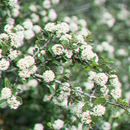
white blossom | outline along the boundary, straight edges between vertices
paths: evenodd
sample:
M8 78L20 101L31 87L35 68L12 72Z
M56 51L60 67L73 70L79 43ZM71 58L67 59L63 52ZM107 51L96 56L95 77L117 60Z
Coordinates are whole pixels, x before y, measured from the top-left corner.
M104 106L100 105L96 105L93 109L93 113L92 114L96 116L101 116L105 114L106 108Z
M97 73L94 79L95 83L102 86L106 84L108 80L108 76L104 73Z
M24 31L24 36L26 40L28 40L32 39L35 35L36 34L32 31L34 30L29 29Z
M44 29L47 31L52 32L56 31L56 27L55 23L48 23L46 24Z
M56 29L58 34L64 34L70 31L69 25L67 23L63 22L61 23L56 25Z
M51 8L51 4L50 0L44 0L43 3L43 7L47 9Z
M33 23L35 23L39 22L40 18L37 14L33 13L32 15L31 13L31 19Z
M33 27L33 31L37 34L41 32L41 27L38 25L34 25Z
M36 123L34 126L34 129L32 130L44 130L44 126L40 123Z
M58 56L63 54L64 53L64 49L62 45L58 44L56 44L52 46L52 50L55 55L59 55Z
M57 18L57 14L55 10L54 9L50 9L48 13L48 17L50 21L55 21Z
M21 103L17 98L16 96L12 96L12 97L7 99L7 103L8 103L11 109L17 109L21 104Z
M11 49L9 54L9 58L12 60L16 59L20 54L21 56L21 52L17 50L13 50Z
M4 71L8 69L10 65L10 62L4 58L3 57L0 61L0 71Z
M101 126L102 130L111 130L111 124L108 122L103 122L103 124Z
M43 73L43 77L44 81L48 83L53 81L55 79L55 75L53 71L51 70L47 70Z
M29 30L33 28L33 24L31 20L30 19L26 19L23 23L23 27L28 30Z
M118 99L121 98L122 94L122 92L121 88L116 88L111 90L111 94L114 99Z
M90 124L92 121L90 114L90 112L89 111L85 111L87 112L84 112L81 114L81 118L82 122L86 124Z
M17 64L18 67L23 70L24 69L28 68L35 64L35 61L33 57L31 56L25 56L25 57L19 60Z
M57 120L55 120L53 126L53 127L55 130L59 130L64 127L64 121L59 119Z
M10 88L6 87L2 89L1 92L1 98L3 99L7 99L11 97L12 95L12 90Z

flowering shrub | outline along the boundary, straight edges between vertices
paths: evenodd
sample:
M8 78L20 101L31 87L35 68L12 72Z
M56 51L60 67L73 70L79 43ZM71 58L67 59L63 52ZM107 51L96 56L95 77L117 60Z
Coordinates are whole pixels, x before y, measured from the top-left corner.
M75 15L81 18L81 17L86 19L86 14L87 16L87 20L89 27L93 33L94 39L94 46L95 50L99 57L99 55L105 59L109 58L109 60L113 61L114 71L119 74L120 81L122 85L123 97L125 97L127 101L130 101L129 93L130 81L129 60L130 51L128 50L130 49L129 44L129 22L128 22L130 18L130 10L129 6L130 4L129 0L123 1L118 1L100 0L83 1L85 0L78 1L78 0L75 2L75 6L73 6L73 1L67 3L65 7L68 10L67 14L74 15ZM124 112L118 110L114 110L111 116L111 114L107 115L105 119L102 122L101 120L99 125L97 122L97 125L95 129L107 129L104 127L99 127L103 124L107 122L112 127L107 127L110 129L116 130L117 129L121 130L124 129L129 129L129 123L127 123L128 119L129 119L129 115L124 114ZM116 115L117 116L112 116L112 115Z
M104 60L95 52L91 43L90 32L87 28L87 24L85 20L74 17L70 18L68 16L59 21L54 21L59 17L52 7L52 6L59 3L59 0L45 0L41 2L36 2L36 6L34 1L29 2L25 8L24 2L22 2L15 0L10 0L6 2L2 0L1 4L2 8L9 6L9 9L3 11L2 18L8 14L8 10L10 15L2 22L3 27L0 34L0 64L1 80L0 84L1 88L0 103L0 107L4 112L6 121L2 123L2 128L7 130L9 126L12 130L19 129L33 129L35 130L52 129L58 130L63 129L67 130L72 129L92 129L98 121L106 115L111 110L110 107L117 106L122 108L127 111L128 103L121 99L122 93L121 84L117 76L109 66L109 63ZM13 126L10 122L15 116L19 115L19 120L16 121L16 126ZM110 127L109 123L105 122L101 127ZM27 18L26 13L26 7L30 12L29 18ZM5 116L9 116L9 119Z

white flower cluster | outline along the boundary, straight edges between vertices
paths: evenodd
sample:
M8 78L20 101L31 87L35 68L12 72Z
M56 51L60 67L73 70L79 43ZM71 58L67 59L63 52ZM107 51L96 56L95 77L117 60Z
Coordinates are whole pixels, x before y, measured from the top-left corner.
M44 126L40 123L36 123L34 126L34 129L32 130L44 130Z
M40 17L42 17L42 21L45 23L50 22L48 21L52 21L52 22L56 20L58 16L58 15L53 7L54 6L58 4L59 4L60 0L44 0L40 6L40 7L39 9L39 5L35 4L31 4L29 7L29 9L31 12L31 18L34 23L38 23L40 21Z
M103 86L107 84L108 80L108 76L104 73L98 73L91 71L89 73L89 80L93 81L98 85Z
M9 58L12 60L14 60L19 56L21 55L21 51L17 50L15 50L11 49L9 54Z
M79 35L87 36L91 33L90 32L87 27L87 22L83 19L79 19L79 18L75 16L69 17L67 17L69 16L65 17L63 21L68 23L70 27L70 31L73 32L77 33Z
M0 59L0 71L4 71L8 69L10 65L10 62L4 58Z
M92 47L93 46L88 45L84 45L82 46L81 47L82 51L81 54L81 58L86 61L89 61L94 59L95 57L95 62L98 62L98 58L97 54L93 52Z
M102 13L101 18L101 22L105 24L109 27L111 28L111 26L112 28L115 22L115 19L112 15L111 13L104 9L104 11Z
M36 24L34 25L30 19L26 19L23 23L23 26L18 24L19 25L15 25L15 23L10 21L12 21L12 19L9 19L7 23L4 27L4 31L7 33L4 33L0 34L0 41L9 41L10 39L10 43L12 47L18 48L24 45L24 40L27 39L25 40L29 40L33 38L34 38L35 35L41 32L41 28L40 26Z
M8 87L4 87L3 89L2 87L1 94L1 99L3 99L7 101L7 103L11 109L17 109L21 104L21 103L17 98L17 97L13 95L13 93L12 89Z
M121 98L122 94L121 84L117 76L118 75L110 75L110 84L111 84L113 88L110 93L111 93L111 94L114 99L118 99Z
M89 111L85 111L87 112L84 112L81 114L81 118L82 122L86 124L90 124L92 121L90 114L90 112Z
M51 70L47 70L43 73L43 77L44 81L48 83L53 81L55 79L55 75L53 71Z
M52 23L47 23L44 29L47 31L52 32L56 32L57 34L57 36L61 36L61 34L65 34L70 31L69 25L67 23L63 22L58 24Z
M1 99L7 99L11 97L12 95L12 90L10 88L6 87L2 89L1 92Z
M12 17L16 18L17 17L19 16L20 12L20 8L19 1L17 0L9 0L8 4L9 4L10 7L12 7L11 12Z
M64 126L64 121L60 119L56 120L55 119L53 126L54 130L59 130L63 128Z
M106 85L106 84L108 81L108 76L104 73L97 73L94 79L95 83L102 86Z
M93 109L92 115L93 114L95 116L103 116L105 114L106 108L103 106L99 104L100 105L96 105Z
M63 54L64 53L64 49L62 45L58 44L54 44L56 45L52 46L52 50L55 55L59 55L58 56Z
M7 99L7 102L10 108L13 109L17 109L21 104L21 103L17 98L16 96L11 96L11 97Z
M18 61L17 65L19 68L20 69L19 76L23 78L28 78L37 71L37 68L35 64L35 60L32 56L28 55L29 56L26 56Z
M111 130L111 124L108 122L103 122L101 126L101 129L104 130Z
M113 57L114 55L115 50L113 46L112 45L111 46L109 42L105 41L102 42L102 43L96 46L96 50L99 52L107 52L109 57Z
M41 27L38 25L33 25L33 23L31 19L27 19L23 22L23 26L25 31L24 32L24 36L26 40L28 40L32 39L35 35L36 34L41 32Z

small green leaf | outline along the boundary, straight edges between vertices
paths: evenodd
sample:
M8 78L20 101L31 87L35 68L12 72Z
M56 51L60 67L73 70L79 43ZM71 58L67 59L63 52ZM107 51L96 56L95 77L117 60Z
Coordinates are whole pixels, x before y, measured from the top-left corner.
M130 107L129 106L128 102L123 99L118 99L118 101L117 102L122 105L126 107Z
M102 97L100 97L96 99L94 103L95 104L105 104L106 103L106 99Z

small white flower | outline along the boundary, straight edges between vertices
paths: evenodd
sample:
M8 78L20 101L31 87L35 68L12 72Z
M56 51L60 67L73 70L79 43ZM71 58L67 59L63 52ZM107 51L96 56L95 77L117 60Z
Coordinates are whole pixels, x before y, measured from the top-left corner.
M28 81L27 86L30 87L34 87L34 88L38 86L38 81L36 79L32 79Z
M55 44L52 48L53 53L56 55L62 55L64 52L64 50L63 46L59 44Z
M24 69L26 69L30 67L35 64L35 59L31 56L25 56L25 57L19 60L17 64L18 67L23 70Z
M86 21L84 19L80 19L78 22L82 27L86 27L87 25Z
M7 99L11 97L12 95L12 90L10 88L6 87L2 89L1 92L1 98L3 99Z
M94 59L95 55L95 53L90 49L86 49L88 48L84 49L83 50L81 53L81 58L86 61Z
M96 76L96 72L92 71L91 71L87 74L89 75L88 79L91 80L93 80Z
M5 33L1 33L0 36L0 42L3 42L9 40L9 36Z
M24 44L23 39L24 41L24 35L22 31L18 31L20 32L13 33L9 33L9 35L11 42L11 46L16 47L16 48L20 47Z
M76 35L76 39L78 41L78 43L84 43L85 41L83 35ZM86 46L86 47L88 47ZM88 49L88 48L87 49Z
M12 12L12 16L15 18L19 16L20 12L18 8L13 8L11 14Z
M57 4L61 1L59 0L51 0L52 2L52 4Z
M35 124L35 125L33 130L44 130L44 126L40 123L39 123Z
M9 58L12 60L16 59L20 54L21 56L21 52L17 50L13 50L11 49L9 54Z
M60 37L60 41L64 41L68 43L70 42L68 41L72 39L72 36L68 34L65 34Z
M111 124L108 122L103 122L103 124L101 126L102 130L111 130Z
M33 28L33 24L31 20L29 19L25 20L23 23L23 27L28 30L32 29Z
M121 88L114 88L116 89L112 89L111 92L112 97L117 100L117 99L121 98L122 94L122 92Z
M10 65L10 62L3 58L0 60L0 71L4 71L8 69Z
M86 82L82 85L84 85L86 89L90 89L90 91L93 87L94 89L94 82L90 81Z
M51 21L55 21L57 18L57 14L55 10L54 9L50 9L48 13L48 17L50 20Z
M119 80L117 75L110 75L110 83L113 87L117 88L121 88L121 84Z
M22 26L18 24L18 26L17 24L14 28L15 31L19 32L20 31L24 31L24 30L23 26Z
M102 86L106 84L108 80L108 76L104 73L97 73L94 79L95 83Z
M38 25L34 25L33 27L33 31L37 34L41 32L41 27Z
M105 96L108 94L109 90L105 84L103 87L102 85L102 88L100 90L103 94Z
M55 130L59 130L64 127L64 121L59 119L55 121L54 122L53 127Z
M8 2L11 7L15 7L18 3L18 0L9 0Z
M67 58L71 58L73 54L72 50L65 50L64 53L65 51L65 55Z
M96 116L101 116L105 114L106 108L104 106L100 105L96 105L93 109L93 113L92 114Z
M31 13L31 19L33 23L35 23L39 22L40 18L37 14L33 13L32 15Z
M58 34L62 34L63 33L64 34L70 31L69 25L67 23L63 22L61 23L56 25L56 29Z
M71 32L75 32L78 31L79 27L77 23L74 22L70 22L70 30Z
M51 8L51 4L50 0L44 0L43 2L43 6L46 10L47 9Z
M90 124L92 121L90 114L90 112L89 111L85 111L87 112L84 112L81 114L81 118L82 122L86 124Z
M43 73L43 77L44 81L48 83L53 81L55 77L55 75L53 71L51 70L47 70Z
M7 99L7 103L8 103L11 109L17 109L21 104L22 103L18 100L17 100L16 96L12 96L12 97Z
M29 70L29 71L31 75L35 73L36 73L37 69L37 67L38 66L34 65L30 67Z
M14 26L9 24L6 24L4 27L4 31L8 33L11 33Z
M29 6L29 9L34 12L37 12L37 6L32 4L32 5Z
M28 69L24 69L24 70L19 71L19 76L22 78L29 78L31 75L30 71Z
M32 39L35 35L36 34L32 31L34 30L28 29L30 30L25 30L24 32L24 36L26 40L28 40Z
M56 31L56 27L55 23L48 23L46 24L44 29L47 31L52 32Z

